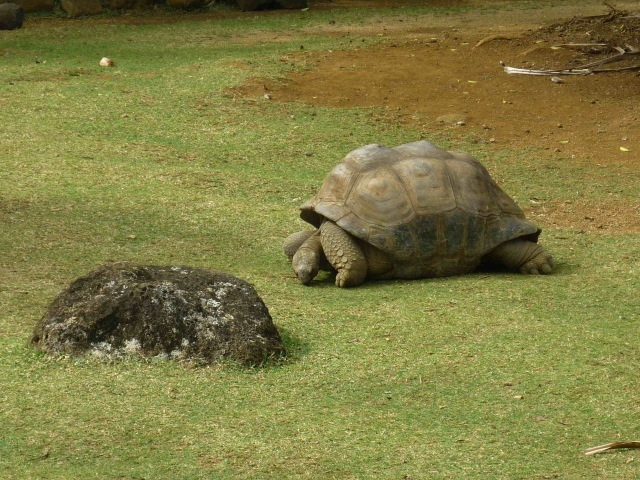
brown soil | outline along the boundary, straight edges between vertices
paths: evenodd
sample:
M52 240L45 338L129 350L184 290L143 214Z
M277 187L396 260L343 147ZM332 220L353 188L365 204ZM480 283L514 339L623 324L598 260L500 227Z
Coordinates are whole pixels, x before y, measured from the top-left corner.
M539 147L543 153L586 166L607 165L636 176L640 165L640 108L640 78L637 70L579 75L555 75L552 82L552 76L508 75L499 64L530 69L564 69L573 68L615 55L616 47L640 51L640 18L628 12L612 11L600 3L587 2L577 7L551 7L540 10L499 10L492 14L462 14L426 22L421 17L401 16L384 23L356 26L331 23L321 29L326 34L341 35L359 33L370 36L375 30L382 40L374 46L354 48L342 51L308 52L302 50L284 59L305 69L278 82L255 79L239 89L242 94L253 97L263 96L266 88L274 101L297 102L330 107L383 107L392 121L421 128L426 139L433 131L445 131L454 139L473 138L496 147ZM546 223L587 230L640 232L640 202L613 201L605 205L595 205L586 200L546 212ZM319 9L358 5L371 8L388 1L336 1L319 3ZM622 62L604 64L596 68L617 68L640 65L640 54L629 53ZM603 44L607 46L561 47L556 46L576 43ZM395 1L396 6L409 3Z

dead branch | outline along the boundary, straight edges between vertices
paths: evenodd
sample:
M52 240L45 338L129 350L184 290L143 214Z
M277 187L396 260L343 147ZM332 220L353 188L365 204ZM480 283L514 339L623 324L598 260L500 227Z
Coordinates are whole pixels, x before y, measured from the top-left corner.
M519 57L525 57L532 53L537 51L539 50L543 50L549 48L547 45L544 45L538 44L518 54Z
M566 43L568 44L563 44L555 45L551 48L562 48L579 49L589 47L608 47L609 45L605 43Z
M602 73L635 70L640 69L639 66L633 66L617 68L594 68L610 63L617 62L631 55L635 55L640 54L640 50L626 44L625 48L619 47L610 47L619 52L615 55L582 65L578 67L558 70L536 69L529 69L506 66L502 61L500 64L506 73L511 74L533 75L544 76L571 75L586 75L594 73Z
M572 75L587 75L593 72L588 69L584 69L580 70L576 69L554 70L538 69L529 69L506 66L502 61L500 63L506 73L511 74L533 75L538 76Z
M519 34L493 34L482 39L474 45L473 49L477 48L484 44L497 40L508 40L521 39L523 35Z
M629 71L640 70L640 65L636 65L634 66L630 66L617 68L601 69L593 69L592 72L595 73L605 73L612 72Z
M625 54L624 53L620 54L619 54L592 62L580 66L579 68L589 68L602 65L608 63L616 62L622 60Z
M602 445L590 448L585 450L584 453L586 455L592 455L606 451L611 449L630 448L640 448L640 441L632 441L630 442L615 442Z
M639 51L632 47L623 48L619 47L613 47L616 51L620 52L618 54L593 62L583 65L577 68L583 69L587 69L593 67L602 65L608 63L616 62L622 60L625 56L639 54Z
M608 7L610 11L607 15L603 16L606 17L601 20L602 23L606 23L624 15L628 15L628 11L619 10L613 6L605 2L604 1L604 5Z

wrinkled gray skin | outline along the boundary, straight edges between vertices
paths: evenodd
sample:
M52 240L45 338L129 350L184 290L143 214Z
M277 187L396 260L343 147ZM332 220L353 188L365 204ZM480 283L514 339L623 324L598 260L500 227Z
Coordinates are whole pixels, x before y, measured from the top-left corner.
M310 284L320 270L336 272L336 286L351 287L359 285L368 279L419 278L460 274L472 271L480 264L493 264L526 274L547 274L553 270L553 258L536 240L541 230L526 220L520 208L497 186L478 162L468 155L447 152L426 141L400 145L393 150L373 144L351 152L326 180L317 197L303 205L301 216L319 228L291 234L285 241L283 250L292 263L295 272L302 284ZM351 216L355 189L364 189L378 187L378 183L371 182L364 187L351 179L369 174L375 181L378 171L388 168L384 158L375 155L401 156L392 161L419 162L423 159L436 159L448 162L451 167L448 175L455 174L460 161L476 178L464 179L457 185L468 185L472 199L470 205L464 205L465 188L453 188L454 195L463 199L457 207L438 216L427 211L420 218L446 220L463 211L464 228L470 230L471 237L475 232L469 224L482 215L473 213L477 203L480 210L486 207L483 195L472 191L475 186L492 197L486 200L498 213L493 214L503 226L484 242L490 247L478 254L464 243L443 255L430 250L425 252L411 247L400 255L391 248L387 252L371 244L368 237L358 239L349 229L362 233L362 224L375 229L387 222L375 208L367 210L374 218L362 218L362 213L353 221L345 220ZM424 204L429 211L431 203L428 191L413 192ZM392 208L386 215L394 215L394 197L405 193L389 189ZM457 232L454 228L451 233L445 230L445 242L454 241L449 237ZM416 231L414 219L409 226ZM392 227L390 235L396 235ZM347 228L337 226L339 222Z

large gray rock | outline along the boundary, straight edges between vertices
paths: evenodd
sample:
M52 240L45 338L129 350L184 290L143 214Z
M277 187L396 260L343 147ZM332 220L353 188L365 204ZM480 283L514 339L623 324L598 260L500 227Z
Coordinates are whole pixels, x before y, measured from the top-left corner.
M247 11L267 9L283 8L284 9L298 9L307 8L308 4L307 0L236 0L237 3L241 10Z
M26 12L53 10L55 6L55 0L22 0L22 5Z
M166 5L173 8L178 8L188 10L199 8L201 8L211 3L211 0L166 0Z
M262 364L267 358L283 354L285 350L279 332L273 323L267 308L253 287L245 281L221 272L182 266L153 266L128 263L116 263L103 266L76 280L52 302L46 313L34 328L30 343L37 349L52 354L79 354L91 352L100 356L118 356L130 353L210 363L227 357L246 365Z
M61 0L61 8L71 17L75 17L87 15L95 15L102 12L101 0Z
M25 12L33 12L38 11L53 10L55 4L55 0L0 0L0 3L15 3L22 7Z
M21 28L24 20L24 9L20 6L14 3L4 3L0 5L0 30L11 30Z
M136 7L137 0L106 0L105 6L112 9L116 10L129 9Z

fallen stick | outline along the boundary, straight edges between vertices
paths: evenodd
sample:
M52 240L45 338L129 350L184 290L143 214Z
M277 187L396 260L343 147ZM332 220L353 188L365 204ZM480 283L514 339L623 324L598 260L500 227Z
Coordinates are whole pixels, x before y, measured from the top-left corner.
M489 36L485 37L475 44L473 48L477 48L484 44L497 40L506 40L521 39L523 35L519 34L494 34Z
M602 445L590 448L585 450L584 453L586 455L592 455L606 451L611 449L630 448L640 448L640 441L632 441L630 442L615 442Z
M547 76L570 75L586 75L600 73L607 73L640 70L640 65L616 68L588 69L578 69L556 70L545 70L527 69L507 66L503 65L504 71L508 74L530 75L535 76Z
M555 45L551 48L565 48L576 49L588 47L608 47L609 45L605 43L566 43L568 44L563 44Z
M549 45L537 44L532 47L518 54L519 57L526 57L530 54L539 50L544 50L549 48Z
M636 65L634 66L630 66L617 68L597 69L593 69L592 72L595 73L601 73L614 72L627 71L640 70L640 65Z
M621 47L613 47L618 51L622 50L622 52L612 56L597 61L582 65L577 68L588 68L602 65L608 63L616 62L621 60L628 55L632 55L640 53L640 51L634 51L630 52L620 48Z
M540 76L572 75L587 75L592 73L592 71L588 69L574 69L556 70L534 69L529 69L506 66L501 61L500 63L506 73L511 74L531 75Z
M634 70L638 69L638 66L632 66L619 68L605 69L592 67L598 67L602 65L619 61L631 55L636 55L640 54L640 50L634 47L628 45L624 48L620 47L610 47L619 52L618 54L573 68L558 70L534 69L529 69L506 66L501 60L500 64L506 73L511 74L533 75L544 76L569 75L586 75L594 73L600 73L624 71Z

